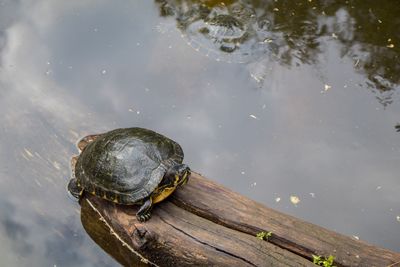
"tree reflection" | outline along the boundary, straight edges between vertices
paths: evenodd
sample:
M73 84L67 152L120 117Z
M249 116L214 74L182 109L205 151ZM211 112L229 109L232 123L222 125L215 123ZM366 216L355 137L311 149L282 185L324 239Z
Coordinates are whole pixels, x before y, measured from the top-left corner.
M185 34L195 40L200 46L205 44L207 52L211 44L220 46L216 48L218 55L226 55L234 51L238 54L248 55L250 50L256 48L256 52L263 51L265 56L273 54L275 59L281 64L289 66L296 66L302 64L314 64L319 63L320 54L326 49L327 42L333 42L339 45L341 56L353 59L355 70L365 75L367 79L367 86L382 93L376 98L385 106L392 102L391 92L397 87L400 81L399 47L400 35L399 29L400 25L400 5L395 1L385 1L385 5L378 1L363 1L359 0L337 1L328 0L314 1L299 1L295 2L286 0L275 1L261 0L228 0L224 1L204 0L155 0L159 7L161 16L171 16L176 19L178 28ZM247 30L245 38L238 38L231 40L224 36L231 26L221 23L225 28L225 32L217 31L210 37L209 32L211 25L210 21L219 14L223 14L238 18L238 15L233 12L237 6L251 15L246 16L240 15L239 20ZM196 28L197 32L189 27L194 24L202 24L203 27ZM229 43L230 49L225 49L224 43ZM256 53L256 60L260 56Z

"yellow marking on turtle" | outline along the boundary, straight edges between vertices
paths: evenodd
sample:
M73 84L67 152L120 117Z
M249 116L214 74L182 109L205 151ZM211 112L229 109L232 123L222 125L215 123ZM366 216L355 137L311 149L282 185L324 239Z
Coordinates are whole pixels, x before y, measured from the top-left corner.
M166 188L157 195L154 197L152 197L152 203L157 203L162 201L170 195L171 195L176 188L176 187L177 186L173 187Z
M167 198L167 197L173 193L177 186L180 178L178 175L175 175L175 179L174 183L172 187L167 187L153 197L152 198L152 204L160 202Z

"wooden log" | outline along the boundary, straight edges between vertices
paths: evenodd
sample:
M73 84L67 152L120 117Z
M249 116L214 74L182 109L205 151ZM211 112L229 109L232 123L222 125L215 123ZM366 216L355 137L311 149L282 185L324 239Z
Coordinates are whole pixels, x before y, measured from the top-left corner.
M143 224L137 221L135 215L138 207L118 205L87 194L81 200L83 225L91 237L120 263L126 266L140 266L140 261L159 266L311 266L316 266L311 262L312 255L335 256L335 266L395 266L396 262L400 262L400 254L362 242L303 221L268 208L239 194L231 191L193 172L189 183L175 192L170 199L155 206L151 219ZM256 234L261 231L272 232L272 236L266 241L256 239Z

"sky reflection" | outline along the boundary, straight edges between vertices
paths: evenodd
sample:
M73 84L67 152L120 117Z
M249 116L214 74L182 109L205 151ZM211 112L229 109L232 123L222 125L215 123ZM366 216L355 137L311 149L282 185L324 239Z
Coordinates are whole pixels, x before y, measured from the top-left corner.
M271 207L321 225L397 251L400 246L399 223L396 219L400 214L398 193L400 189L398 179L400 150L398 128L400 110L399 95L398 46L390 49L388 41L398 44L397 20L393 19L393 25L387 25L382 18L391 18L389 7L386 14L373 2L366 4L355 1L356 8L323 4L310 11L310 7L287 6L285 1L271 2L262 10L258 1L250 1L260 17L268 17L271 26L268 31L277 43L272 53L245 64L226 63L194 50L181 35L175 16L160 16L160 2L93 1L67 2L35 1L2 1L0 11L0 173L0 262L8 266L92 266L117 265L91 241L81 226L78 204L68 198L65 187L70 175L69 159L76 152L75 143L80 136L120 127L138 126L150 128L167 135L181 144L185 152L185 161L195 170L235 190ZM375 35L372 28L360 29L358 25L371 25L364 16L367 12L382 20L382 32ZM291 195L299 196L301 202L295 206L289 200ZM297 15L289 16L273 10L290 10ZM173 6L179 1L167 1Z

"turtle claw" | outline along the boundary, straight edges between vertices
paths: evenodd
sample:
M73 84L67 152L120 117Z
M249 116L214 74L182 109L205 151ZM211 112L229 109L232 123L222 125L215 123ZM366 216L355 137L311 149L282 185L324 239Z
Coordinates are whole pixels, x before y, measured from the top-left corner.
M149 211L148 213L137 215L137 219L141 222L144 222L150 219L151 215L151 214Z

